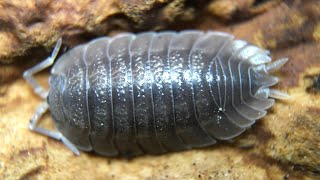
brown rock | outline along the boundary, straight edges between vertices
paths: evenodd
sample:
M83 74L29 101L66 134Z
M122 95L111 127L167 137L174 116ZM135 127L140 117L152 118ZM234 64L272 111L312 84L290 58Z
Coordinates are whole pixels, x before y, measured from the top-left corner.
M63 37L65 45L73 46L80 43L86 42L94 37L113 34L124 31L136 31L139 29L160 29L173 22L178 19L187 20L194 18L195 10L195 5L187 6L184 0L150 0L146 1L134 0L110 0L92 1L88 0L80 1L66 1L68 0L54 1L47 0L35 1L5 0L0 1L0 68L0 83L7 82L18 77L10 75L20 74L22 71L11 70L7 73L3 73L11 69L11 64L17 61L24 61L32 59L37 59L38 61L45 56L36 56L40 50L44 53L43 49L50 50L59 37ZM36 54L33 53L36 48ZM27 63L23 62L24 66Z
M0 118L0 179L42 178L47 179L87 179L91 178L100 179L300 179L305 178L320 179L320 69L320 2L316 0L303 1L297 0L280 2L270 1L263 4L256 4L252 1L239 0L235 1L212 1L206 6L201 7L186 1L168 1L164 0L144 1L137 0L107 1L77 1L52 1L0 1L0 24L0 59L4 62L14 59L14 63L0 67ZM142 26L152 29L169 25L174 29L194 28L199 29L217 29L233 33L236 37L247 40L271 50L274 59L288 56L290 60L278 73L282 80L275 88L289 93L292 98L284 101L277 101L268 114L245 133L231 142L224 142L208 148L166 154L159 156L142 156L129 161L122 159L102 157L83 152L80 157L76 157L61 143L31 132L27 128L27 124L40 101L25 81L20 78L14 81L5 81L20 74L32 56L45 57L42 50L33 47L42 46L49 49L62 34L69 46L99 35L110 34L125 30L136 30ZM38 75L40 82L47 85L48 71ZM185 12L192 18L196 18L195 22L181 23ZM52 127L51 117L46 115L41 126ZM162 15L160 19L151 22L145 14ZM211 6L226 7L220 10ZM241 17L234 18L240 16L239 12L247 12ZM41 59L33 58L32 64ZM33 52L27 57L23 54ZM206 12L198 11L206 8ZM75 37L82 38L77 41ZM230 3L227 7L224 3Z
M214 0L216 1L211 1L207 8L210 13L221 18L225 20L244 19L260 14L266 11L272 7L279 4L282 0L272 0L264 2L265 1L260 1L246 0Z
M0 2L1 11L0 14L0 47L2 50L0 53L0 62L9 63L19 56L25 55L30 48L42 46L46 48L51 48L60 36L73 39L83 35L98 36L109 34L113 31L131 31L136 27L140 27L149 23L148 28L154 28L157 26L163 26L175 20L177 16L182 16L186 14L190 14L190 10L185 6L184 0L176 0L172 1L166 0L150 0L146 1L134 0L113 0L91 1L87 0L83 1L51 1L47 0L37 1L4 0Z

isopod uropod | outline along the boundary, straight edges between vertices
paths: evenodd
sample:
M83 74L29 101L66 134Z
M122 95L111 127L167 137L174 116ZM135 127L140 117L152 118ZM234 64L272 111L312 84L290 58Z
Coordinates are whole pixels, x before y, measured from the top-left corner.
M203 147L215 144L217 140L227 140L239 135L256 121L266 115L266 110L274 104L274 99L288 98L287 94L268 88L278 83L278 78L270 75L270 72L278 69L287 62L286 58L270 63L271 59L267 52L242 40L236 40L232 35L220 32L188 30L180 32L167 31L158 33L152 32L141 33L136 35L128 33L118 35L114 37L104 37L76 47L59 57L52 69L49 80L50 90L46 91L32 78L34 74L53 64L61 44L61 38L57 43L52 55L39 64L24 72L24 77L44 100L35 113L30 122L29 129L50 137L60 140L76 154L80 154L78 149L85 151L93 151L104 156L115 156L119 155L129 157L145 154L159 154L172 151ZM57 130L53 131L38 127L37 124L41 116L49 107Z

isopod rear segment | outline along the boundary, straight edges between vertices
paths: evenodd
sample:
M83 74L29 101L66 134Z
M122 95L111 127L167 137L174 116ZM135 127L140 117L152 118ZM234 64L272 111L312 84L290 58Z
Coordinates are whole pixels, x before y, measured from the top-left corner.
M148 32L137 34L126 33L111 37L98 38L86 44L77 46L59 57L51 70L49 81L50 88L48 92L34 80L33 75L38 72L52 65L56 58L63 40L59 39L51 56L40 63L24 72L24 78L30 83L34 90L43 100L30 122L29 129L39 133L60 140L77 155L81 151L92 151L105 156L119 156L131 157L146 154L155 154L209 146L220 140L229 140L239 135L267 113L266 110L274 104L274 99L288 98L288 94L269 88L279 81L277 77L270 75L273 71L277 70L287 62L286 58L271 62L268 52L242 40L236 40L231 34L220 32L188 30L180 32L167 31L158 33ZM55 131L41 128L37 125L42 115L49 108L56 127Z

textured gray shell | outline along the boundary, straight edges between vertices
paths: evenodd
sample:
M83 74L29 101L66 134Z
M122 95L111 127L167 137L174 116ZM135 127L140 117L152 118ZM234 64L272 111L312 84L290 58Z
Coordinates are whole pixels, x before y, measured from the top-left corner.
M232 35L219 32L184 31L179 33L173 32L150 32L138 34L122 34L111 38L107 37L97 39L83 45L78 46L61 56L56 63L51 71L49 96L48 101L54 121L59 131L81 150L91 151L108 156L136 156L144 153L155 154L207 146L215 144L217 140L227 140L239 135L258 119L266 115L266 110L274 104L274 99L268 99L268 87L278 83L278 78L269 75L260 65L272 61L266 52L241 40L234 40Z

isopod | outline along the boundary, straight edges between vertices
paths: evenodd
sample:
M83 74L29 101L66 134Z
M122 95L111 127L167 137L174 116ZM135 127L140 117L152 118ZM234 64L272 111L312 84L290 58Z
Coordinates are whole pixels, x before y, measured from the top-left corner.
M276 99L283 99L289 97L286 93L270 88L280 80L270 74L288 62L286 57L272 63L268 52L242 40L238 40L228 33L208 31L187 30L180 32L166 31L157 33L153 32L148 32L137 34L125 33L112 37L106 37L98 38L86 44L77 46L59 57L52 68L49 80L50 90L46 90L34 80L33 75L54 63L61 45L61 38L57 43L52 55L37 65L24 72L24 77L31 85L43 101L31 119L29 126L31 130L62 141L69 148L78 156L79 150L90 151L106 156L117 156L132 157L144 154L160 154L168 152L204 147L214 144L219 140L229 140L239 135L267 113L266 110L272 106ZM56 131L41 128L37 125L41 116L49 108L56 127Z

